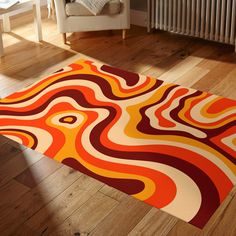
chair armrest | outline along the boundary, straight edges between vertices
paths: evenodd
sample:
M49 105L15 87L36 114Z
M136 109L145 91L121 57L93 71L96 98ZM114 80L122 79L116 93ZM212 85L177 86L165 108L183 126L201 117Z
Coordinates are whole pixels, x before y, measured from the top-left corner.
M123 5L123 10L127 11L125 12L128 13L130 12L130 0L120 0L120 1Z
M55 7L57 20L58 22L59 23L62 18L63 21L66 17L66 14L65 9L66 1L64 0L54 0Z
M121 14L124 16L125 16L128 28L130 28L130 0L120 0L123 5Z

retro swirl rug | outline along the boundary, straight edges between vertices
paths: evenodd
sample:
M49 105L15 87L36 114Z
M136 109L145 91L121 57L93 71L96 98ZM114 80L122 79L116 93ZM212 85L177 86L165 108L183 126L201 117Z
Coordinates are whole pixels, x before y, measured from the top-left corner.
M0 101L0 133L43 154L137 198L147 203L201 228L204 226L232 189L236 182L236 101L177 85L168 83L152 78L132 73L86 60L80 60L23 90L16 93Z

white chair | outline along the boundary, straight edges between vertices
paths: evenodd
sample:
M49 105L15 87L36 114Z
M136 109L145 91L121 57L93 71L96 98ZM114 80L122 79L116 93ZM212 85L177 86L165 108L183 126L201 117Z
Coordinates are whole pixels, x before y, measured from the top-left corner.
M55 0L55 5L56 15L59 32L62 33L64 43L66 43L66 33L88 31L111 30L122 29L122 38L125 39L126 35L126 29L130 29L130 0L112 0L106 4L104 8L100 14L95 16L87 10L84 6L77 2L67 3L66 0Z

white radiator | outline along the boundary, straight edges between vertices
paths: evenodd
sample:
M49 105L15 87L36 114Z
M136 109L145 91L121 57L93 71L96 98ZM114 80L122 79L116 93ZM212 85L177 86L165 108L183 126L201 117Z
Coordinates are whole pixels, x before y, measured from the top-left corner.
M149 29L158 29L177 33L201 38L233 45L236 47L236 0L148 0L149 25Z

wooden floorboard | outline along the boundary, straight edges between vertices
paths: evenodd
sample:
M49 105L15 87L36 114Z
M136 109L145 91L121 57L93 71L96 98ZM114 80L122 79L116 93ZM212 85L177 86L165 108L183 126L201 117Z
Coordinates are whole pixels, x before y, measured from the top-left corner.
M22 151L17 148L13 146L8 143L6 143L2 142L1 144L0 142L0 166L2 166L6 163L12 159L18 154Z
M77 210L70 216L60 225L56 226L58 227L49 235L55 235L55 236L59 235L63 236L64 235L73 235L76 233L80 233L84 235L90 235L90 232L99 225L99 223L104 221L111 211L112 213L118 204L119 205L117 201L105 195L100 192L96 192L93 196L80 207L78 206ZM107 235L103 231L101 235Z
M52 174L61 167L61 164L49 158L45 157L43 158L42 158L34 164L23 171L18 175L14 178L14 179L20 183L21 183L29 188L33 188L37 186L41 181L47 177Z
M63 223L65 219L70 218L75 214L76 209L80 208L81 206L85 205L85 209L88 205L88 202L98 191L104 184L100 182L86 176L82 175L81 177L70 186L62 193L56 197L45 206L32 217L23 224L33 229L34 231L39 232L44 235L48 235L55 230L58 230L58 226ZM112 203L116 201L111 199ZM102 204L100 201L98 205ZM50 220L53 219L53 222Z
M154 208L100 182L62 165L1 136L0 137L0 235L30 235L56 235L67 236L79 233L83 236L87 235L116 236L129 235L186 236L201 235L232 236L236 235L236 201L235 188L217 211L203 230L197 228L170 215ZM236 99L236 55L233 47L163 32L159 31L153 34L147 34L146 29L138 27L133 27L128 32L127 39L123 42L119 31L110 31L79 33L68 35L68 44L64 45L62 41L55 22L47 17L46 9L42 9L44 42L39 43L35 42L34 30L32 26L33 13L25 13L12 18L12 33L3 34L5 49L5 56L0 59L0 97L4 97L18 90L30 85L41 78L80 58L86 58L109 64L127 70L160 78L166 81L172 82L231 98Z
M117 235L124 236L131 232L133 228L137 225L139 221L141 221L144 216L151 210L151 206L148 205L138 200L128 197L122 201L108 216L99 224L96 227L92 232L89 232L89 235L108 235L106 236Z

